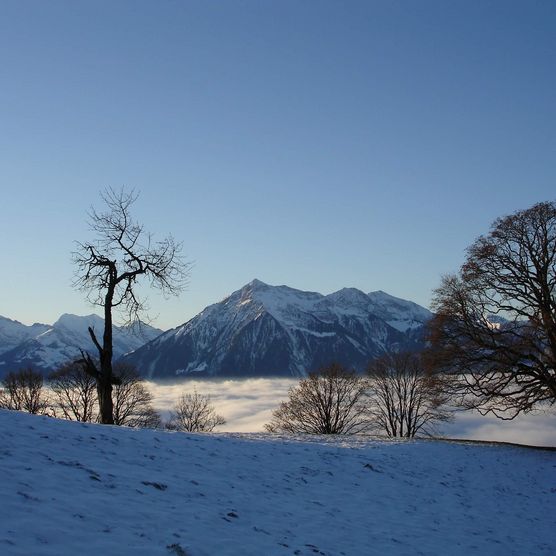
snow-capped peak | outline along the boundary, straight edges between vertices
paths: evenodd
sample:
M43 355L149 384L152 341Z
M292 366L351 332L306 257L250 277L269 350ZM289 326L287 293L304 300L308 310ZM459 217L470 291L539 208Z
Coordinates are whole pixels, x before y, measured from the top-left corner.
M100 342L104 328L104 320L96 314L81 316L70 314L64 314L52 325L34 325L29 327L8 319L0 319L0 375L11 370L29 366L47 371L53 370L62 364L79 356L81 348L96 354L96 349L89 335L88 328L92 328ZM128 327L113 326L113 353L118 357L139 347L163 332L143 324L138 332Z
M269 287L269 285L262 281L256 278L255 278L249 282L244 288L248 287L252 289L259 288Z
M334 302L345 306L364 305L369 305L369 299L367 295L359 289L351 287L346 287L326 296L327 299Z
M87 316L80 316L66 313L61 315L57 321L53 325L53 327L62 327L68 330L75 331L86 331L89 326L95 329L100 329L103 325L103 319L99 316L95 314L85 315Z

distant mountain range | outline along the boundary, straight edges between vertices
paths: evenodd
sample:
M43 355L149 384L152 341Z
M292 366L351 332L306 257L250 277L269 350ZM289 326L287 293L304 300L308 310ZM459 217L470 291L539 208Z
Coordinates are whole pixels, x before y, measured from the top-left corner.
M390 351L421 349L424 344L423 337L424 325L433 315L427 309L412 302L397 298L378 290L367 294L354 288L345 288L329 295L298 290L285 286L271 286L258 280L253 281L220 302L206 308L199 314L184 324L166 332L125 356L124 360L135 365L146 376L153 379L164 379L180 377L218 377L301 376L325 364L336 361L361 371L370 360Z
M285 286L273 286L254 280L220 302L209 306L186 323L166 332L144 325L139 334L125 327L114 327L114 357L135 365L142 374L152 379L278 376L303 376L323 365L337 361L362 372L370 360L390 351L417 350L423 347L424 326L433 314L425 308L381 291L366 293L354 288L345 288L329 295L298 290ZM30 366L47 373L80 355L80 348L97 355L87 330L90 325L101 335L104 321L97 315L81 316L64 314L52 325L36 323L30 326L0 316L0 378L8 371Z
M80 356L80 349L88 350L92 355L96 355L96 349L93 345L87 329L90 325L101 337L103 329L103 319L96 315L79 316L64 313L53 325L37 324L27 326L19 322L0 316L0 378L10 371L25 367L32 367L42 371L46 374L68 361ZM134 330L124 327L115 327L113 332L114 336L114 357L118 358L130 351L134 350L161 334L161 330L143 324L140 330Z

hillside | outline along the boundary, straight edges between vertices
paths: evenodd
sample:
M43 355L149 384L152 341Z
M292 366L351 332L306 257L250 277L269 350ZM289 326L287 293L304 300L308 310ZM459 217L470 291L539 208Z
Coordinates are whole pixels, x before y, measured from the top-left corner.
M367 294L354 288L344 288L329 295L299 290L286 286L272 286L257 280L253 280L218 303L209 306L188 322L163 334L126 356L126 360L134 365L146 376L155 380L176 377L203 377L304 376L308 372L334 361L362 371L370 360L390 351L418 349L423 346L422 334L424 325L432 315L428 310L412 302L397 298L380 291Z
M0 410L0 553L6 556L96 556L103 554L126 556L224 556L321 555L330 556L484 554L494 555L553 554L556 538L553 515L556 480L556 453L513 447L434 442L386 442L349 438L281 438L268 435L191 435L74 423Z

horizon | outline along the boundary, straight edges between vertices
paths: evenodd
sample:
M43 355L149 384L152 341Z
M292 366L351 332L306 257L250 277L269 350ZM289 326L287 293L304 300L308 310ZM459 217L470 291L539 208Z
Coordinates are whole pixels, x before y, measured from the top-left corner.
M316 293L325 297L346 289L355 289L367 295L374 293L383 293L391 297L413 303L417 303L412 300L408 299L407 300L391 294L381 289L377 290L367 291L362 290L348 286L339 289L328 293L324 293L313 290L301 290L285 284L270 284L256 278L254 278L240 287L235 289L227 294L220 300L212 302L207 305L196 314L188 319L169 328L164 329L159 327L154 323L144 322L144 323L159 329L165 332L183 325L196 316L201 312L208 307L222 302L235 292L239 291L254 282L258 282L265 286L274 287L272 288L284 287L307 293ZM70 313L63 310L54 320L49 322L36 321L24 321L10 315L0 314L0 316L19 323L29 326L36 324L53 325L65 315L81 317L84 318L92 316L103 318L101 312L90 312L82 314ZM116 316L114 325L121 327ZM430 310L428 306L425 308Z
M91 206L101 208L99 192L107 187L135 189L140 195L131 212L157 240L170 234L183 244L186 261L193 262L188 288L177 298L166 299L144 286L137 291L148 299L154 327L172 329L258 275L265 282L325 293L352 286L365 292L380 289L428 308L442 275L459 270L467 247L497 218L554 198L555 175L556 3L497 0L488 4L431 0L420 2L279 2L188 3L135 1L78 3L67 0L6 0L0 4L0 38L3 84L0 90L3 130L0 140L0 180L5 208L0 224L0 245L5 269L0 275L0 314L24 322L54 322L61 312L86 315L92 311L83 294L74 290L71 257L76 242L91 239L86 216Z

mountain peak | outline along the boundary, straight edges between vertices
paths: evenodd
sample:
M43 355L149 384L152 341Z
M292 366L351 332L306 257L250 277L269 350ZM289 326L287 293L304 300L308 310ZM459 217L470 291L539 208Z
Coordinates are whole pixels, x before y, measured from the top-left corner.
M363 370L371 359L390 351L413 350L423 347L420 332L426 316L418 313L410 302L400 305L387 295L382 302L373 301L366 293L355 288L345 288L326 296L316 292L298 290L285 285L274 286L255 279L217 303L212 305L180 327L166 333L153 342L128 355L126 359L151 378L188 377L302 376L332 361L337 361L351 368Z
M95 314L80 316L65 313L52 325L38 325L26 326L7 319L0 319L0 378L9 368L32 367L45 372L53 370L67 361L73 360L79 356L81 349L90 350L94 354L96 349L87 330L90 326L96 330L97 336L102 333L104 321L101 317ZM132 334L129 328L114 326L113 331L113 352L116 358L139 347L160 334L160 330L145 326L140 335Z
M373 296L394 297L381 290L374 290L376 291L369 292L368 294L369 296Z
M95 314L92 314L84 316L80 316L72 314L64 313L59 318L53 325L55 327L63 327L72 330L78 330L85 329L89 326L94 327L95 325L99 327L103 325L103 319L99 316Z
M352 300L357 299L359 300L366 299L368 300L368 296L362 291L356 288L352 287L346 287L332 293L328 296L329 298L346 299Z
M269 285L260 280L256 278L255 278L249 282L245 287L256 288L261 288L268 287Z

